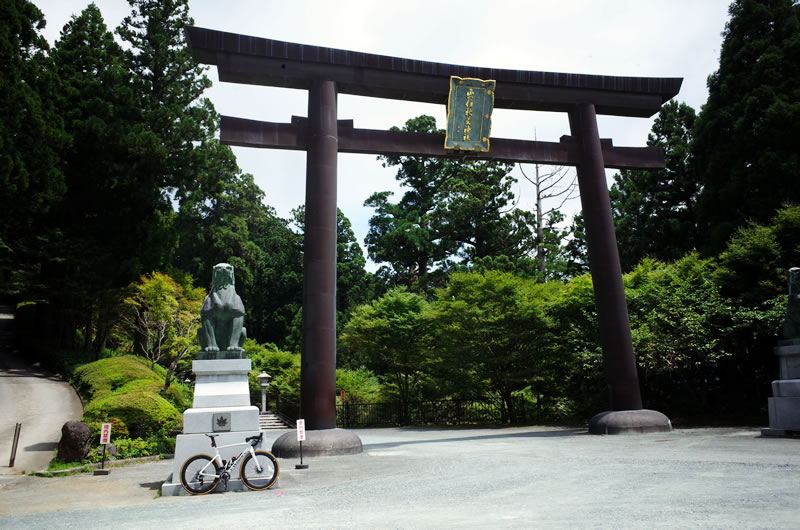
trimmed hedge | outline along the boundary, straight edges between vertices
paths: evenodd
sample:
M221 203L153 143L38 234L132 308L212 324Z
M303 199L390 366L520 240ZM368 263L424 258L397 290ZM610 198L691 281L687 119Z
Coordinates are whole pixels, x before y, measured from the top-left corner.
M141 357L130 355L124 355L100 360L78 367L73 374L73 385L86 402L103 398L118 392L128 392L135 389L128 385L135 384L137 390L143 390L138 386L148 382L146 390L158 394L162 387L166 373L163 367L156 365L152 368L149 361ZM178 386L173 383L168 389L166 396L174 405L181 412L190 406L190 400Z
M84 420L99 421L105 418L117 418L125 424L131 437L146 437L152 434L168 435L175 430L180 430L182 426L182 416L172 404L157 394L140 388L134 387L132 391L115 393L100 399L91 401L84 410Z
M126 355L101 360L81 366L74 371L73 384L87 403L84 410L84 421L90 425L108 421L117 423L116 429L120 434L125 433L131 437L166 436L182 428L182 413L188 400L178 385L172 384L166 394L166 399L158 394L163 386L165 370L157 365L151 370L150 362L143 358L131 355Z

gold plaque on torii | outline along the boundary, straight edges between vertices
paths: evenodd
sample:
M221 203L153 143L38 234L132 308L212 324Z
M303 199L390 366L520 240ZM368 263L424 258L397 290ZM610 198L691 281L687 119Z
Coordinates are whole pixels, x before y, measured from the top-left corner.
M491 114L493 109L496 81L451 76L448 102L447 123L445 149L488 152L490 145L490 136Z

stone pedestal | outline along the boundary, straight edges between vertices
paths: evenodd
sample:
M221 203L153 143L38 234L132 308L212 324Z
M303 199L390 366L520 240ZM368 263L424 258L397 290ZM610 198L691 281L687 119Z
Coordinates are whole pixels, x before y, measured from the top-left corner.
M332 429L312 430L306 431L306 439L303 443L303 457L311 457L358 454L363 452L363 447L360 438L354 433L343 429L336 428ZM279 458L297 458L300 454L300 443L295 432L288 432L276 439L272 446L272 454Z
M162 495L167 496L188 494L180 484L180 470L185 461L194 454L214 455L214 450L206 433L215 434L218 446L245 442L246 437L257 435L259 431L259 408L250 405L248 377L252 362L248 359L235 359L222 357L218 359L198 360L193 361L193 371L196 377L193 407L185 411L183 433L177 437L172 475L162 486ZM246 489L239 478L239 471L235 469L228 484L227 491L238 491ZM219 448L220 455L225 459L238 455L246 445L227 448ZM259 449L270 450L265 446Z
M589 421L589 433L594 434L606 435L613 434L643 434L659 432L668 432L672 430L671 422L667 416L660 412L648 409L609 411L597 414Z
M783 436L787 434L800 432L800 339L780 341L780 346L776 347L774 351L779 361L779 372L781 379L772 382L772 397L768 399L769 421L769 428L762 429L762 436Z

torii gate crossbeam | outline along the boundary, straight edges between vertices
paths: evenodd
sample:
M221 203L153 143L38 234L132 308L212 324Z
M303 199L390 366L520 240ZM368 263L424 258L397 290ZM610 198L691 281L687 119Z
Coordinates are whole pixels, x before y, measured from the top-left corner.
M220 81L304 89L309 92L309 119L295 118L288 124L268 123L223 116L221 131L222 143L254 147L307 150L307 158L301 406L309 432L319 431L316 454L340 454L357 450L346 442L337 449L331 442L335 428L335 358L336 212L336 168L338 152L412 155L576 165L583 210L611 411L596 415L589 424L592 433L669 431L671 422L660 412L643 410L604 168L664 168L663 152L659 149L616 147L598 136L596 114L642 117L652 116L679 91L682 79L621 77L479 68L427 62L290 43L193 27L185 30L195 61L217 65ZM562 137L560 142L537 142L491 138L492 152L480 154L444 151L442 136L356 129L350 120L338 121L336 103L338 93L446 104L451 76L496 79L495 108L568 112L572 137ZM272 448L285 457L295 454L290 442L281 447L280 438Z

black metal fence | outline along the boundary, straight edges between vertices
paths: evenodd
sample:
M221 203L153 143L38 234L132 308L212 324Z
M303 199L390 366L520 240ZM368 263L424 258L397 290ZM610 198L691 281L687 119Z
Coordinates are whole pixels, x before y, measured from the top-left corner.
M291 427L294 428L296 424L296 420L300 417L300 409L299 404L287 398L282 396L278 393L275 393L273 399L275 404L274 413Z
M337 426L344 428L385 426L442 424L449 425L478 424L501 424L527 421L532 411L523 398L512 400L511 412L506 403L499 399L467 400L445 400L410 402L405 407L400 403L346 403L337 405Z
M380 403L345 403L336 406L336 425L342 428L424 425L467 425L516 423L534 420L535 410L521 397L512 399L511 407L501 399L488 398L476 400L468 400L454 399L410 402L404 405L398 402ZM271 399L275 404L274 412L293 427L300 416L299 404L278 394L272 394Z

